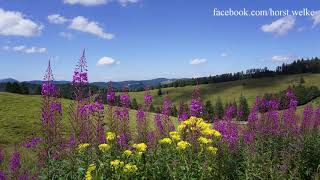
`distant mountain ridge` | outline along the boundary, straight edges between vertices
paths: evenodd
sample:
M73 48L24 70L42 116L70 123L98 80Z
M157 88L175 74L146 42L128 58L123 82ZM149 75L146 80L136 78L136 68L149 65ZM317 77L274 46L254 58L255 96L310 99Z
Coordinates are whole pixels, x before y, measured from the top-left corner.
M130 80L126 81L112 82L112 85L114 88L118 88L127 87L130 89L136 89L143 88L151 86L157 86L160 84L164 84L171 83L179 79L158 78L155 79L147 80ZM91 84L96 86L100 88L107 88L109 83L110 82L93 82L89 84ZM0 83L6 83L11 82L9 83L19 82L19 81L12 78L8 78L6 79L0 79ZM39 80L33 80L31 81L21 81L23 82L33 84L41 85L43 81ZM66 84L71 83L71 81L67 81L61 80L63 81L54 81L55 84Z

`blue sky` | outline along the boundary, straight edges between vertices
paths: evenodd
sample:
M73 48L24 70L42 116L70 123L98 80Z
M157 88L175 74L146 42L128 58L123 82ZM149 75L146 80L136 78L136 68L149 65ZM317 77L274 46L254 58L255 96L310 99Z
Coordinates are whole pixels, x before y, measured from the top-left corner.
M279 16L213 16L214 9L223 10L241 10L245 8L250 11L265 10L301 10L305 8L312 10L320 10L320 1L308 0L288 0L284 1L266 0L257 1L241 0L236 3L232 0L133 0L52 0L48 1L38 0L0 0L0 79L10 77L22 81L27 80L42 79L48 59L52 60L54 74L56 80L70 80L76 63L81 54L82 49L86 48L90 81L110 81L151 79L160 77L173 78L204 76L238 71L265 66L272 68L284 62L289 62L296 58L320 56L320 11L311 16L295 16L291 15Z

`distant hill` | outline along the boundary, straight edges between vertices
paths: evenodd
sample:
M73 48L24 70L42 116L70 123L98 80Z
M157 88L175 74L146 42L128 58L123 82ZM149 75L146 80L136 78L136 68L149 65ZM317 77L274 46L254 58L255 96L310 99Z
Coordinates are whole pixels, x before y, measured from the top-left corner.
M112 82L112 86L115 88L120 89L124 87L128 87L131 90L144 89L145 87L149 87L153 86L154 87L159 85L160 84L166 84L171 83L177 80L177 79L157 78L158 79L144 80L133 80L116 82ZM107 88L109 83L110 82L93 82L89 84L91 84L96 86L100 88ZM9 83L20 82L12 78L6 78L8 79L4 79L0 80L0 84L11 82ZM40 85L42 84L42 80L33 80L29 81L24 81L22 82L27 83L33 85ZM59 85L72 83L70 81L66 81L62 80L63 81L54 81L54 83Z
M9 83L20 82L12 78L7 78L5 79L0 79L0 83L6 83L11 82Z

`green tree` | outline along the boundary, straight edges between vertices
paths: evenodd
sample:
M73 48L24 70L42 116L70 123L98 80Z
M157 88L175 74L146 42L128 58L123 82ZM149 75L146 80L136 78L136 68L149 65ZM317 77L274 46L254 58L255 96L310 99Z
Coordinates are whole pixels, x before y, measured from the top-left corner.
M204 119L211 122L213 120L214 114L214 109L212 104L210 100L207 100L205 103L203 117L204 115Z
M216 118L222 119L224 114L224 110L222 101L220 97L218 97L218 99L216 101L214 109L214 113Z
M158 96L162 96L163 94L161 87L159 87L157 94Z
M239 99L239 107L238 109L241 113L241 115L238 120L243 121L247 121L247 119L249 115L250 112L247 100L242 94Z
M21 89L21 93L23 94L27 94L28 96L29 92L29 88L27 84L25 83L21 83L21 87L20 85Z
M131 104L131 108L137 110L138 108L138 104L136 99L134 97Z
M173 105L171 108L171 116L177 117L178 113L178 111L176 105Z

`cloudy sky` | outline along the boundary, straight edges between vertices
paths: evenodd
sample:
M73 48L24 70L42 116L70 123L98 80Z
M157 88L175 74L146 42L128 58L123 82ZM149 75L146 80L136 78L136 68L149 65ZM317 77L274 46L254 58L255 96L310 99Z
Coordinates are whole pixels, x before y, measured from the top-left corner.
M265 66L272 68L284 62L289 62L296 58L320 56L320 11L312 16L296 16L292 15L268 16L217 16L213 14L214 9L225 10L231 8L235 10L267 10L271 8L275 10L301 10L305 8L316 11L320 9L320 1L308 0L288 0L284 1L266 0L256 1L242 0L235 4L233 0L163 0L159 1L153 0L56 0L52 1L36 0L0 0L0 79L11 77L21 81L41 79L45 70L48 59L52 60L54 74L56 80L70 80L76 63L81 54L82 49L86 49L90 81L110 81L149 79L161 77L174 78L204 76L236 71Z

